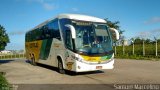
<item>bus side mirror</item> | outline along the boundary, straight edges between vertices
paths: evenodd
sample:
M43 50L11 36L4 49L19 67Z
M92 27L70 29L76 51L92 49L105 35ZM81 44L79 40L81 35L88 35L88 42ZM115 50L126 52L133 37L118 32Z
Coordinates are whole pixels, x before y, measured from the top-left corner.
M72 37L74 40L76 37L76 33L75 29L73 25L68 24L64 26L68 27L70 29Z
M118 30L117 30L113 28L109 28L110 32L111 30L112 38L115 40L119 40L119 35L120 37Z

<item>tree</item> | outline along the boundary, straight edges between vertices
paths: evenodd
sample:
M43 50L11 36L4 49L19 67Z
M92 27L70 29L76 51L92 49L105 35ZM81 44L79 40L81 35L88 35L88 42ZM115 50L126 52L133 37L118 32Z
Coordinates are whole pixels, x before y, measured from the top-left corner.
M120 37L118 41L119 42L121 42L118 44L122 43L122 45L125 38L122 34L124 34L122 33L126 31L120 29L120 24L119 26L120 22L118 21L113 22L107 19L109 18L106 18L106 19L104 19L107 23L107 24L110 28L114 28L118 30L120 35ZM117 42L115 40L114 43L116 47ZM113 35L112 38L114 38L114 33L111 35ZM116 49L116 48L115 47L115 49Z
M136 39L135 37L134 43L137 44L142 44L143 40L138 37Z
M4 27L0 25L0 51L4 50L7 45L7 43L11 42L10 41L7 33L6 32L6 31Z
M145 43L151 43L151 40L147 38L145 41Z
M150 43L154 43L151 41L152 40L147 38L146 40L139 38L141 37L136 37L138 38L135 38L134 43L137 44L142 44L143 42L143 41L148 44Z
M103 19L107 22L107 24L110 28L114 28L118 30L120 34L120 36L123 34L124 30L121 30L119 24L121 23L118 21L113 22L109 20L108 21L108 17L107 19Z

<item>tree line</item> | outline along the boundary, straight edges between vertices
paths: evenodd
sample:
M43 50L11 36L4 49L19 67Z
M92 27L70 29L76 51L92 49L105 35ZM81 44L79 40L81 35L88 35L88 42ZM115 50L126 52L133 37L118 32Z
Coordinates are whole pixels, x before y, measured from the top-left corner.
M156 43L157 42L155 41L160 42L160 39L156 39L152 40L148 38L149 39L143 39L139 37L138 37L134 39L132 39L135 45L136 44L142 44L143 42L147 44L152 44ZM133 43L132 42L132 44L133 44Z

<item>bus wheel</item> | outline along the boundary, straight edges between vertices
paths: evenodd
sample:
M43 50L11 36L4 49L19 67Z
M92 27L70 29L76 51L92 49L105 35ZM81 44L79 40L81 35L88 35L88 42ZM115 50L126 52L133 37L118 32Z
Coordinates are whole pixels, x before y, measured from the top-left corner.
M36 66L37 64L36 65L34 54L32 54L32 56L31 61L32 65Z
M65 71L63 67L63 64L61 60L58 60L58 72L62 74L65 74Z

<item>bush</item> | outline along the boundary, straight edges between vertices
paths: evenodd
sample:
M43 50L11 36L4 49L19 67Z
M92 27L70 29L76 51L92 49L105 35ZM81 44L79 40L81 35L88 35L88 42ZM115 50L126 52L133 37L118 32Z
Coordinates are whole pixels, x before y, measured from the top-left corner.
M10 90L9 84L5 78L1 73L0 75L0 90Z

